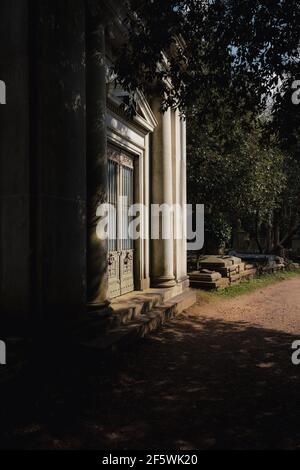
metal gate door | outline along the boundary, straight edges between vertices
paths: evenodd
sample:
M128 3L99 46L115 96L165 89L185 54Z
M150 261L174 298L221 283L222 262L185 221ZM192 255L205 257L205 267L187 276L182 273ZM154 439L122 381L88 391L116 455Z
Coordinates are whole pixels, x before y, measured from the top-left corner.
M109 284L109 294L110 298L115 298L134 290L134 245L128 234L129 221L128 211L129 207L134 203L134 163L133 158L113 149L109 149L109 164L108 169L109 191L109 202L111 209L109 215L109 232L110 236L108 244L108 262Z

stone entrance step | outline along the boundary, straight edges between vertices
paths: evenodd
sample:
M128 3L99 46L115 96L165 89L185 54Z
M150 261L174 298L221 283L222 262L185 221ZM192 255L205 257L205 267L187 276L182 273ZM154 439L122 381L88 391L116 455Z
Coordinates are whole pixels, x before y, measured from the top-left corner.
M106 324L101 320L91 322L86 329L80 332L79 343L80 347L87 351L114 351L127 346L138 339L144 337L157 329L168 320L181 313L196 302L196 294L192 290L189 289L172 298L168 299L168 295L162 292L136 295L113 302L111 315ZM123 305L128 302L127 307Z

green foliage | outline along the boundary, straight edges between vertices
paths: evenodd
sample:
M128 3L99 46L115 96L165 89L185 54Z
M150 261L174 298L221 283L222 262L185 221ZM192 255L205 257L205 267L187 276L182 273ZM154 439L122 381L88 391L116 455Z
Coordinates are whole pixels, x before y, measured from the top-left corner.
M205 217L205 229L206 239L208 238L212 241L214 245L219 247L226 246L230 241L232 234L232 227L226 218L224 214L216 212L212 213L207 213Z
M293 79L291 77L284 82L281 92L280 98L275 99L272 118L269 123L269 129L276 135L278 144L285 154L285 172L287 180L286 190L282 193L280 210L276 214L276 218L281 230L281 244L285 245L289 245L292 238L297 232L300 233L300 104L295 104L292 99L293 90L292 85Z
M215 98L213 90L218 90L217 99L231 95L233 107L242 107L253 110L265 105L271 92L274 96L276 86L288 76L296 78L299 67L300 3L296 0L206 0L128 0L130 13L127 20L129 28L128 42L121 51L116 68L123 86L133 92L138 86L148 92L155 82L167 106L171 104L185 109L201 97L202 119L206 119L206 114ZM168 64L164 60L162 50L168 54ZM169 88L166 78L173 82L173 87ZM158 62L164 66L158 67Z
M239 218L256 237L262 222L271 230L280 223L280 235L287 242L298 228L300 217L300 169L298 163L300 159L300 104L297 108L291 101L293 80L299 79L300 9L300 2L296 0L128 0L128 38L116 62L116 70L120 84L130 92L129 103L134 104L134 94L137 87L147 94L161 94L163 107L176 106L188 115L188 146L189 198L191 202L205 203L209 214L208 224L214 225L215 236L221 242L228 237L226 223L234 225ZM267 106L270 113L266 122L256 117L265 112ZM224 233L219 229L221 217L224 222ZM288 236L282 235L286 229Z
M237 219L243 219L255 216L258 212L261 218L267 218L272 211L280 205L280 197L286 182L286 177L284 173L284 158L282 152L273 144L264 144L262 138L262 125L258 120L254 121L248 116L247 126L243 120L231 125L231 134L225 141L221 133L210 135L210 124L207 131L202 124L198 125L198 114L192 114L188 122L189 137L188 154L189 198L191 202L205 203L209 210L218 217L220 213L227 214L227 220L233 222Z
M275 97L272 118L269 126L272 132L277 135L280 146L295 160L300 161L300 104L295 104L292 99L295 91L292 86L294 81L294 77L291 77L285 81L282 87L280 96ZM300 63L297 77L300 81Z

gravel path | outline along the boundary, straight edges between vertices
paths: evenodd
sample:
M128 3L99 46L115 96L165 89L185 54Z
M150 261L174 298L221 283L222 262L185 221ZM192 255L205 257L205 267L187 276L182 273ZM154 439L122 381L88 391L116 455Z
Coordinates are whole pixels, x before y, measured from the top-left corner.
M286 332L293 334L300 333L300 276L286 281L279 282L257 291L243 296L228 300L222 300L211 304L197 305L190 310L191 313L199 314L201 313L212 318L221 318L227 321L243 321L263 327Z
M15 391L16 410L27 410L27 416L18 419L19 425L6 424L0 441L2 447L45 449L181 449L300 449L300 408L299 404L300 368L291 364L291 343L300 337L300 279L292 279L236 299L214 304L198 305L189 310L185 316L169 323L158 333L142 341L130 351L110 359L92 365L82 364L61 373L45 371L28 390ZM26 402L25 396L32 398L31 406Z

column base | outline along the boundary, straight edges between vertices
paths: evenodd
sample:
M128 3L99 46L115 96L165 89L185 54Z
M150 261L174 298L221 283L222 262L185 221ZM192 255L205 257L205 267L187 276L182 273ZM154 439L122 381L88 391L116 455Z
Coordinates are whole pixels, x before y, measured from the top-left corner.
M158 288L164 288L173 287L177 285L176 281L174 277L164 276L160 276L162 277L157 278L153 281L152 282L152 286Z

